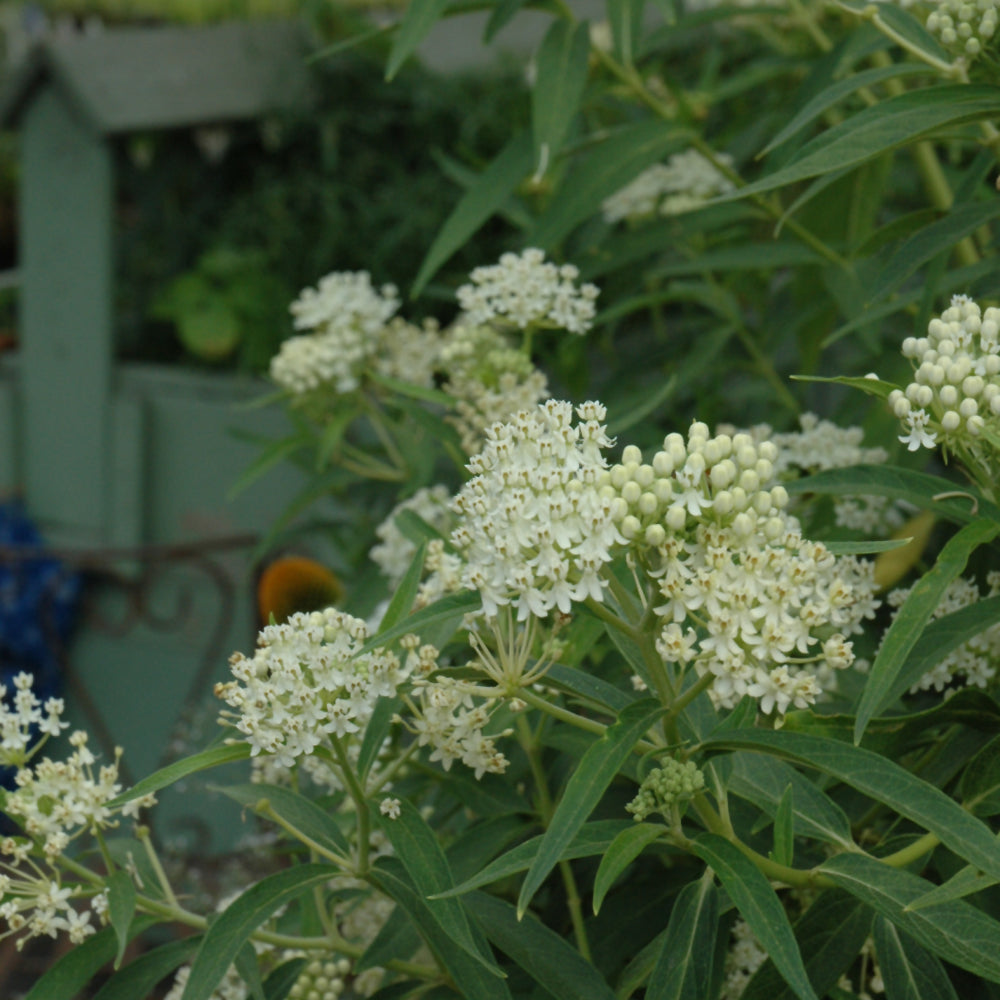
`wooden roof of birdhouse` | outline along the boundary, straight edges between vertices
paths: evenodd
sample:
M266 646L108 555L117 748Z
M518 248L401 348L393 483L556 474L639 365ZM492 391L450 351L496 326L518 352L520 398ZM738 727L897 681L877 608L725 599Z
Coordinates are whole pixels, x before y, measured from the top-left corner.
M77 110L97 133L106 134L243 120L302 107L309 100L310 82L306 60L310 49L304 26L290 21L258 21L194 27L110 28L94 34L48 39L37 45L14 74L0 100L0 126L17 126L39 90L52 86Z

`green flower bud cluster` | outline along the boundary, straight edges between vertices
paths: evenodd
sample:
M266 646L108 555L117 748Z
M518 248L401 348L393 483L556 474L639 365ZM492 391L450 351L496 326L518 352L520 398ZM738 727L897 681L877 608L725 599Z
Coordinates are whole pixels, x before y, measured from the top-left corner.
M663 545L669 534L690 531L700 522L707 521L732 528L743 538L761 529L768 538L780 538L787 530L786 520L778 515L789 501L785 488L773 483L777 448L769 441L757 442L747 433L711 436L705 423L693 422L686 441L680 433L669 434L649 463L643 463L642 454L636 446L625 447L621 463L605 471L598 483L603 496L613 499L613 516L623 536L633 542L655 548Z
M331 957L321 959L316 957L306 964L288 995L293 1000L336 1000L347 990L344 978L350 971L350 962L343 958L336 960Z
M666 814L673 805L690 798L705 787L704 775L693 761L682 762L672 758L666 758L660 767L652 769L643 781L636 796L625 808L638 821L643 821L650 815L657 812Z

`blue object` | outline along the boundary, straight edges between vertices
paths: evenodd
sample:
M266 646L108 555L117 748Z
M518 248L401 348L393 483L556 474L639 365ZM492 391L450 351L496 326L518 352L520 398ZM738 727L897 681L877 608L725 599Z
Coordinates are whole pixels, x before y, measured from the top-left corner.
M30 672L35 678L34 689L36 696L43 701L61 692L61 652L70 636L79 600L81 577L55 558L45 555L41 536L18 502L0 503L0 548L16 550L15 557L6 559L0 553L0 681L11 690L13 677L21 671Z

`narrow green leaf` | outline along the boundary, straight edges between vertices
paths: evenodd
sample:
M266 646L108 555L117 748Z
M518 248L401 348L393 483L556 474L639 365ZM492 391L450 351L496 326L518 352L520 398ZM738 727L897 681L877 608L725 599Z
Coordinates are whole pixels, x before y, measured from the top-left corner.
M517 907L519 916L523 915L536 891L558 862L563 852L577 834L611 782L631 753L635 745L663 712L663 707L652 699L644 699L623 710L614 724L587 750L566 786L538 852L530 866L520 892Z
M512 849L486 866L476 874L447 892L441 894L442 898L447 896L463 894L496 881L527 870L537 855L544 838L538 835ZM558 860L571 860L576 858L603 855L623 829L634 829L634 822L629 820L602 820L585 824L574 839L564 850Z
M790 240L778 240L767 243L755 242L706 251L688 259L672 261L652 267L649 275L662 278L711 272L751 270L762 271L791 266L799 267L822 261L820 255L803 246L801 242Z
M230 798L266 818L270 818L272 812L321 848L344 857L350 857L351 851L349 843L332 816L314 802L294 790L280 786L258 783L222 786L217 789Z
M785 484L789 493L798 495L812 493L831 495L878 495L911 503L919 508L928 510L943 519L961 524L969 523L981 515L1000 522L1000 508L988 501L967 484L957 491L954 481L898 467L874 465L860 465L848 468L826 470Z
M398 714L403 706L401 698L383 696L378 699L368 723L365 727L364 734L356 766L359 779L365 781L372 765L375 761L392 726L394 717Z
M945 63L950 63L953 57L911 12L900 7L880 9L877 14L878 19L906 39L915 47L933 58Z
M326 467L331 456L337 452L348 427L356 415L353 409L345 409L331 415L322 431L316 448L315 467L318 472Z
M1000 791L1000 736L996 736L974 757L965 770L960 781L959 790L964 807L978 815L992 815L1000 810L996 797Z
M245 985L250 996L250 1000L266 1000L256 954L251 943L247 942L240 950L234 960L233 966Z
M563 691L591 703L605 707L616 714L638 699L635 695L624 691L583 670L555 663L546 674L546 681Z
M495 963L488 949L480 952L473 937L465 910L458 898L436 896L454 888L454 880L446 857L435 834L412 803L405 799L400 802L400 813L396 819L379 816L380 826L392 845L396 856L404 867L417 892L421 895L440 926L453 943L464 950L493 974L502 978L504 974Z
M593 912L597 914L605 896L621 873L652 843L661 837L666 830L660 825L642 823L625 829L615 838L602 858L594 880L593 899Z
M645 169L684 145L688 134L675 126L658 121L645 121L609 131L598 146L574 162L568 177L556 193L527 239L530 244L550 250L577 225L598 211L603 200L629 183Z
M691 842L691 850L711 867L720 880L742 916L785 980L801 1000L818 1000L807 975L799 949L784 909L767 879L751 861L737 848L721 837L710 833L701 833Z
M792 866L794 851L794 800L793 785L790 781L780 799L774 819L774 845L772 855L774 861L785 866Z
M181 1000L209 1000L251 934L281 907L313 886L322 884L340 873L340 869L332 865L309 863L299 865L268 876L242 894L228 906L208 928L192 964L190 975Z
M887 706L899 673L909 654L916 645L932 614L937 608L946 589L963 571L973 551L994 539L1000 531L1000 524L983 519L972 522L961 529L946 543L933 567L913 587L885 635L868 677L857 712L855 727L855 741L860 742L869 720Z
M417 549L386 610L379 627L380 631L390 629L411 612L419 589L424 569L428 543L424 541Z
M483 893L476 893L471 902L490 940L554 997L564 998L577 997L589 1000L614 1000L614 994L597 969L563 938L530 914L522 918L510 903Z
M820 996L833 996L829 991L853 964L868 936L873 914L864 904L842 889L832 889L822 893L796 922L793 929L811 984ZM782 978L773 962L767 960L747 984L740 1000L792 1000L794 993Z
M642 948L628 964L619 977L615 992L617 1000L628 1000L636 990L648 983L651 978L657 960L668 932L666 927Z
M992 982L1000 982L1000 955L996 946L1000 938L1000 923L968 903L953 901L915 910L908 909L909 904L926 895L931 884L907 871L897 870L861 853L844 853L824 862L818 870L881 914L925 948L944 959Z
M847 77L834 83L808 101L767 145L757 157L761 158L785 142L821 116L826 111L845 97L865 87L869 87L884 80L907 75L927 73L926 66L914 62L871 69L851 74Z
M643 34L643 22L644 0L606 0L607 21L611 29L614 52L619 61L627 67L633 65Z
M704 741L702 749L730 749L753 750L816 768L835 777L873 799L884 804L931 832L963 859L1000 878L1000 846L987 826L964 810L945 793L876 753L832 739L798 733L757 730L741 730Z
M719 894L711 874L707 875L684 887L673 906L665 935L645 995L645 1000L702 1000L709 996L716 937L719 923Z
M448 0L410 0L401 20L388 58L385 79L391 81L403 64L415 51L436 23L440 20L448 6Z
M248 759L252 753L249 743L240 741L213 747L173 763L157 771L143 779L134 786L116 797L108 803L110 808L117 808L132 800L157 791L174 784L188 775L211 768Z
M505 980L496 976L479 961L472 958L463 948L456 948L448 935L441 927L426 901L414 887L400 861L396 858L385 857L378 859L369 876L387 896L395 900L409 915L414 925L451 975L461 996L483 1000L513 1000ZM477 940L477 946L485 951L489 947L477 924L471 929Z
M417 297L438 270L486 221L500 210L519 184L531 171L531 136L525 131L512 138L496 158L482 173L475 184L466 191L434 239L421 265L410 294L412 299Z
M422 943L420 936L410 917L402 906L397 905L380 929L374 940L369 944L361 958L355 963L352 971L357 975L370 968L385 967L389 961L413 955Z
M531 92L533 151L533 159L536 176L544 176L547 167L560 152L573 118L578 110L588 75L589 29L585 21L573 23L562 17L553 21L540 46L536 59L537 76Z
M108 916L117 938L118 946L114 961L115 970L119 968L129 941L129 932L135 912L136 902L136 891L130 875L125 871L120 869L113 872L107 879L108 897Z
M958 996L940 962L910 937L883 916L875 918L873 933L876 955L888 1000L958 1000Z
M231 501L244 491L254 482L275 466L300 450L308 446L309 440L308 435L297 435L292 437L283 438L273 442L254 460L240 476L227 493L227 500Z
M756 182L745 186L717 200L734 200L783 187L800 180L863 163L882 153L923 137L942 127L995 117L1000 111L1000 88L985 85L947 84L905 93L888 99L862 111L828 130L807 144L789 164Z
M162 945L141 955L119 971L101 987L92 1000L136 1000L150 996L158 983L173 971L188 961L200 943L200 937L189 937Z
M61 956L35 983L23 1000L65 1000L76 995L104 965L112 961L117 951L117 938L114 930L110 927L100 931ZM158 918L143 916L135 918L129 930L130 939L159 922Z
M296 958L283 963L270 973L264 983L264 991L266 1000L286 1000L308 961L304 958Z
M488 45L499 31L508 24L527 2L527 0L501 0L493 6L483 36L483 44Z
M731 756L732 766L729 787L733 793L752 802L770 816L776 817L785 789L793 787L792 816L795 831L800 835L815 838L847 848L853 844L849 819L843 811L811 781L783 761L758 754L737 753ZM712 739L722 738L726 731L721 728L712 734Z
M375 371L367 371L365 376L377 384L403 396L449 408L455 405L456 399L446 392L391 377Z
M416 634L423 641L441 649L459 627L465 615L478 609L482 603L478 592L464 591L459 593L448 595L408 616L396 625L380 631L363 645L364 651L386 646L409 633Z
M889 551L904 547L911 542L913 538L906 538L879 540L838 541L823 541L824 546L835 555L866 555Z
M907 909L913 911L960 899L1000 883L1000 879L987 875L973 866L965 866L949 879L908 904Z
M953 206L944 217L922 229L905 242L887 262L872 287L877 290L870 302L876 302L890 294L921 266L943 252L950 251L966 236L1000 215L1000 202L995 199L985 202L973 202Z
M995 596L970 605L930 622L921 635L919 643L911 649L893 684L886 694L886 704L891 704L945 658L951 652L1000 621L1000 596Z
M892 383L882 381L876 378L858 377L828 377L797 375L791 377L795 381L826 383L845 385L862 391L870 395L885 399L895 390L901 388Z

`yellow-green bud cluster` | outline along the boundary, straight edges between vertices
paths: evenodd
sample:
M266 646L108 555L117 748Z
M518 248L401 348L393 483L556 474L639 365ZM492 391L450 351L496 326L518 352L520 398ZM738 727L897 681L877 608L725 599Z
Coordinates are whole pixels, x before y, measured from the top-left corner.
M973 444L987 430L1000 431L1000 309L991 307L983 311L974 301L963 295L953 297L950 307L929 323L927 337L910 337L903 341L902 353L914 363L915 378L904 391L894 390L888 397L889 406L909 431L899 439L913 451L922 446L932 448L939 442L952 446Z
M704 776L693 761L681 762L673 758L666 758L660 767L652 769L643 781L635 798L624 807L638 821L642 821L654 813L667 814L673 805L689 799L705 787Z
M664 544L669 533L683 533L706 521L732 528L739 536L748 537L760 529L768 538L780 538L787 529L786 520L778 515L789 501L785 487L773 483L777 449L770 441L756 442L746 433L711 435L705 423L692 423L687 440L677 432L665 436L662 448L645 463L640 449L630 445L623 450L622 462L606 471L599 482L602 495L613 499L613 516L622 535L632 543L656 548Z
M350 962L345 958L338 959L328 958L314 958L306 964L289 993L290 1000L337 1000L346 990L345 976L350 972Z
M928 30L938 35L945 44L960 47L967 56L976 56L982 51L983 45L991 39L996 31L998 20L998 0L939 0L937 8L928 17L926 24Z

